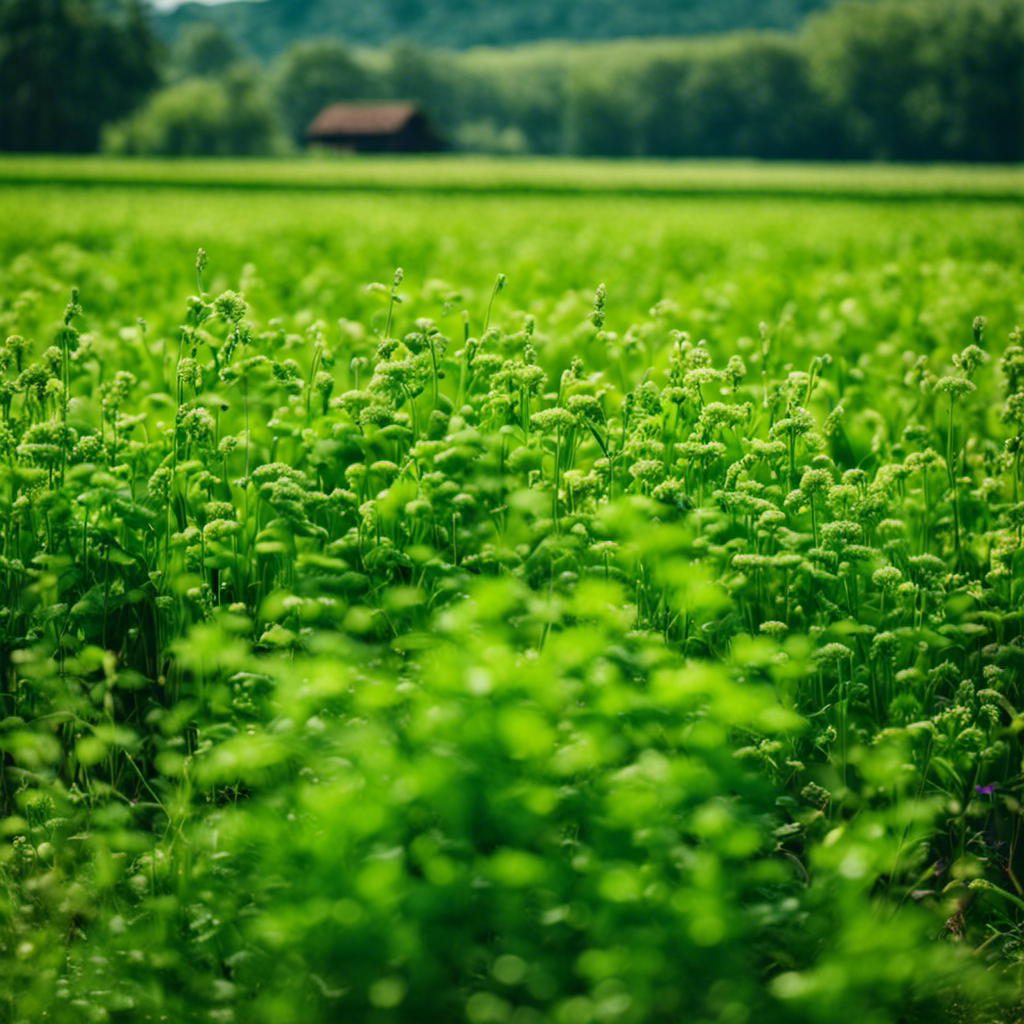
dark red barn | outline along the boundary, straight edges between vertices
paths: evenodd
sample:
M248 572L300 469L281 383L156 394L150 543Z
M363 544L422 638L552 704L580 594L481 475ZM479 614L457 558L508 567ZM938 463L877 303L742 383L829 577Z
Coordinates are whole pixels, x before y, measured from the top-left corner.
M411 103L390 102L386 103L339 103L329 106L320 112L307 129L306 135L308 142L338 149L371 152L432 152L441 149L440 142L422 111Z

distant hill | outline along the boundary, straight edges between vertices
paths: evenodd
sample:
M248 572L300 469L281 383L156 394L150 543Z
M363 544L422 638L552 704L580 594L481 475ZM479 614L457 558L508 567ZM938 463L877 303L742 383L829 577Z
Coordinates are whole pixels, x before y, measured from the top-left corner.
M619 0L500 0L336 0L238 0L213 7L190 2L169 13L154 15L156 28L164 38L173 39L188 22L213 22L256 57L271 58L297 39L330 35L356 45L381 46L402 38L432 47L460 49L481 45L506 46L546 39L586 40L637 37L715 34L740 29L787 29L796 27L808 13L830 5L833 0L646 0L642 3L624 3Z

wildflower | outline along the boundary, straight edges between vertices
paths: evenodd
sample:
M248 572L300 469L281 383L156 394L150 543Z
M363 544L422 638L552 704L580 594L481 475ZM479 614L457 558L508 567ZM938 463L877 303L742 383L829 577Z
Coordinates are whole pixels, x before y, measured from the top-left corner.
M582 423L588 420L599 423L604 419L600 404L594 395L574 395L569 397L566 404L570 413L576 418L577 422Z
M732 355L729 360L724 373L724 377L730 385L733 392L737 390L747 371L746 366L742 359L739 355Z
M573 427L576 422L575 418L569 410L559 407L555 407L532 414L530 418L531 427L544 434L552 434L558 431L564 431Z
M893 590L903 582L903 576L899 569L892 566L886 566L875 571L872 575L872 580L875 585L881 589L889 591Z
M1001 419L1004 423L1015 424L1019 430L1024 429L1024 392L1019 392L1009 395L1007 398L1000 416Z
M243 298L233 291L226 291L214 300L213 307L216 314L222 321L237 325L243 320L247 310L247 304Z
M395 414L391 409L379 402L375 402L365 407L359 414L358 419L359 424L364 427L369 426L383 427L393 423Z
M771 564L770 559L765 556L752 554L736 554L732 560L732 566L737 569L744 570L758 570L767 568Z
M690 440L686 442L676 444L675 449L690 462L697 463L706 468L710 467L714 462L726 455L726 446L719 442L703 442Z
M31 351L31 343L23 337L19 335L12 335L7 337L4 346L4 351L7 356L13 358L17 372L21 373L25 355Z
M46 400L48 386L54 375L43 364L32 364L19 374L16 382L17 390L33 395L39 403Z
M205 451L213 451L216 431L216 424L210 412L204 407L200 406L196 408L179 410L178 425L183 431L188 442Z
M17 445L17 440L14 434L6 425L0 424L0 457L9 458L14 452Z
M185 357L180 360L177 369L177 379L179 384L182 388L187 387L191 387L198 391L202 385L202 369L196 360L189 357Z
M690 511L693 507L693 503L688 495L683 481L675 478L669 478L657 484L651 492L651 496L657 500L674 507L681 511Z
M774 532L781 528L786 523L786 517L784 513L776 508L772 508L761 513L756 522L755 526L759 531Z
M862 530L859 524L851 521L838 520L823 524L821 531L825 544L838 550L856 542L862 534Z
M212 501L207 503L203 507L203 512L207 520L210 521L217 519L236 521L238 513L235 507L231 502L219 501Z
M664 467L660 461L651 459L640 459L628 468L630 475L637 479L647 482L651 482L663 473Z
M756 438L750 441L750 453L757 458L769 461L780 459L785 457L787 449L784 441L776 441L766 442Z
M806 469L800 481L800 490L805 496L810 497L814 495L827 493L834 483L832 475L827 469Z
M944 393L949 394L952 400L964 397L978 388L972 382L966 378L946 376L937 380L935 384L935 389Z
M822 432L826 437L830 437L838 433L845 415L845 408L842 402L839 402L827 416L822 425Z
M606 287L602 282L597 289L595 295L593 310L588 314L588 318L595 328L599 331L603 329L605 318Z
M964 375L968 380L972 378L978 367L988 361L988 355L975 344L967 346L960 354L953 356L953 363Z
M908 561L911 567L917 571L923 578L933 580L947 571L947 565L939 558L929 553L910 557Z
M837 642L833 642L825 645L816 651L814 655L815 661L822 665L837 664L844 659L851 658L853 654L850 648L843 644Z
M203 536L207 542L225 542L242 531L242 525L233 519L214 519L206 523L203 529Z
M1007 394L1011 395L1018 392L1024 382L1024 347L1020 344L1021 338L1021 331L1019 327L1010 337L1014 344L1007 346L1000 359L1000 370L1004 377L1004 387Z
M889 631L878 632L872 639L871 648L871 658L876 659L886 659L894 662L900 648L900 638L896 633Z

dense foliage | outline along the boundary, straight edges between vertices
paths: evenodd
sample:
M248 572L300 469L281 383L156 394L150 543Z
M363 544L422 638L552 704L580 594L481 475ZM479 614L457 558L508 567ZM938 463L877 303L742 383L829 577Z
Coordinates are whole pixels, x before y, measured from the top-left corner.
M26 190L0 194L9 223L0 280L0 505L5 604L0 619L0 996L10 1021L76 1020L601 1022L1011 1019L1024 921L1019 840L1024 372L1018 289L1022 224L1016 205L668 201L616 199L454 199L442 216L431 199L265 194ZM374 273L389 253L404 251L414 272ZM505 253L507 271L481 284L480 260ZM213 259L177 255L196 236L212 238ZM440 278L456 271L475 287L462 293Z
M157 18L157 29L170 41L187 26L198 23L212 24L227 30L251 53L265 59L275 57L296 41L324 35L362 46L381 46L401 38L434 48L459 49L480 45L509 46L545 39L581 40L718 33L747 28L794 28L808 12L827 6L830 0L690 0L651 0L638 9L600 0L575 0L571 3L552 4L533 0L507 0L499 5L480 0L380 0L372 5L349 0L265 0L259 3L227 3L211 7L188 3Z
M580 43L544 43L512 49L429 50L407 41L385 50L353 51L340 38L295 42L274 60L268 77L279 111L295 144L301 145L312 117L325 105L338 100L411 99L420 103L453 148L471 151L557 153L619 157L746 156L770 159L836 158L1013 162L1024 158L1024 6L1017 0L850 0L812 16L798 33L734 32L720 37ZM202 151L179 146L157 127L167 113L156 103L135 118L136 146L123 146L124 134L110 137L114 151L178 154ZM200 41L223 60L231 45L213 24L205 23L182 40L178 69L194 67ZM222 139L231 137L237 114L229 107L217 116ZM264 135L244 152L270 151L272 140ZM642 35L630 10L631 36ZM209 9L211 19L233 6ZM272 3L253 6L273 13ZM365 8L371 18L381 8Z
M400 99L417 101L450 148L466 151L631 157L744 156L768 159L876 159L1016 162L1024 158L1024 11L1021 0L851 0L812 14L797 32L744 31L699 38L616 39L615 18L600 19L602 41L537 43L516 48L428 49L408 39L374 50L351 49L352 33L336 32L315 6L286 5L292 33L324 33L316 39L297 39L265 65L255 62L245 40L244 19L223 20L237 5L187 10L193 17L166 55L157 47L140 0L4 0L0 5L0 150L66 152L103 148L117 154L208 155L275 155L305 145L305 130L318 111L333 101ZM240 10L268 18L278 9L267 1ZM674 31L665 13L646 8L665 32ZM630 18L631 38L641 34L636 13L614 6ZM371 21L385 8L360 5ZM509 5L489 5L488 11L508 16ZM779 14L781 7L761 4L756 9Z
M218 77L188 77L157 92L136 116L108 126L104 134L105 148L123 155L159 153L181 156L263 156L287 151L289 144L279 114L261 77L251 67L233 64Z
M0 0L0 151L88 152L97 149L102 125L131 111L159 82L160 53L141 0L105 3L88 0Z
M809 22L805 39L823 93L839 105L849 134L849 149L876 159L944 159L1020 161L1024 156L1024 5L1019 2L969 3L948 0L926 4L846 3Z

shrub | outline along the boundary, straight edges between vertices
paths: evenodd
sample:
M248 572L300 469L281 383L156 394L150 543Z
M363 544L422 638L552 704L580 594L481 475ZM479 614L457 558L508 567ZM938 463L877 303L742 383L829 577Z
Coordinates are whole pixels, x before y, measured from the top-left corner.
M251 156L280 154L288 147L275 107L252 70L237 66L221 79L193 78L168 87L155 94L141 110L126 120L107 127L103 139L104 152L125 155L202 156Z

